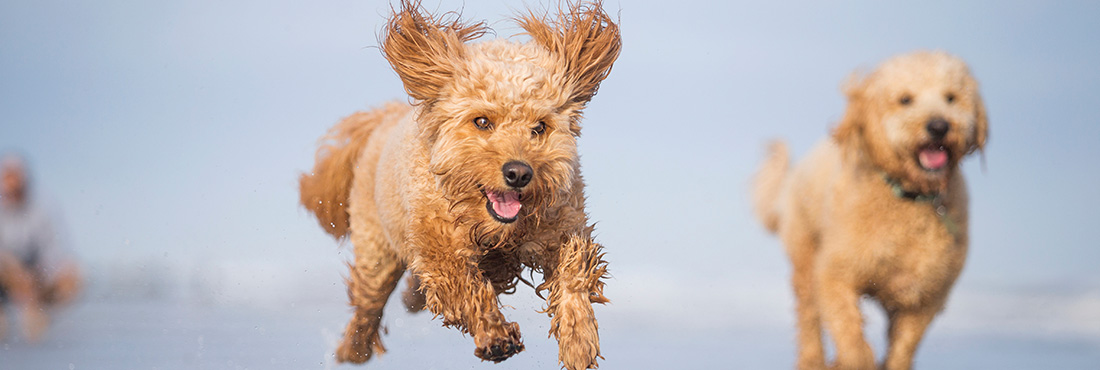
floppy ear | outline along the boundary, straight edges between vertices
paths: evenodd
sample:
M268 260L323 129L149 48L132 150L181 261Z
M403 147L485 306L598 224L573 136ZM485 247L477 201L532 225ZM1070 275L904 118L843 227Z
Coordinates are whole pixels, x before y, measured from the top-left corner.
M974 150L983 151L988 135L988 120L986 111L983 100L979 94L975 91L975 127L974 140L969 148L968 152L973 152Z
M866 113L865 115L866 104L864 91L866 84L866 78L862 77L857 73L853 73L849 78L842 88L845 92L848 102L844 117L834 129L832 135L835 142L841 147L847 150L854 149L858 150L863 144L863 136L866 123Z
M571 87L569 102L580 103L582 107L596 94L600 83L607 77L621 49L621 41L619 27L602 8L602 0L569 4L567 11L560 9L556 18L551 19L546 16L536 16L532 13L517 18L518 23L534 41L547 49L560 60L564 70L565 84Z
M483 22L464 24L455 13L448 13L454 19L446 19L422 12L422 7L419 0L401 0L400 10L394 10L390 20L382 32L385 38L381 46L383 54L400 77L409 96L430 105L438 98L440 89L453 77L456 63L464 56L464 42L474 39L484 34L487 29Z

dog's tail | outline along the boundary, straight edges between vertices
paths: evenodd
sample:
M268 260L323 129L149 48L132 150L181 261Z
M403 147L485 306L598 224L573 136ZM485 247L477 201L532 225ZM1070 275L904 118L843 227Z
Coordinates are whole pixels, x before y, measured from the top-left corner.
M778 198L789 168L789 152L787 146L784 142L777 140L769 144L767 157L753 180L753 197L754 209L757 216L767 229L773 233L777 231L779 218L778 205Z
M349 226L348 201L357 161L371 134L378 125L389 118L405 114L409 108L399 103L391 103L381 108L365 112L358 112L346 118L329 130L327 134L320 139L313 170L309 173L303 173L299 178L300 204L316 216L323 229L337 239L343 238L348 232Z

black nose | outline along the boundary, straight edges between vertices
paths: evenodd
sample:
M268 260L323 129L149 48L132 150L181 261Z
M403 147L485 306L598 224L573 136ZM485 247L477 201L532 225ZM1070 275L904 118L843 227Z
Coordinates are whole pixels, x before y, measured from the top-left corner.
M526 163L519 161L509 161L503 165L501 170L506 184L517 189L525 186L529 183L533 176L533 169Z
M948 122L941 118L933 118L927 123L926 128L927 132L935 139L942 139L946 135L949 130L950 126Z

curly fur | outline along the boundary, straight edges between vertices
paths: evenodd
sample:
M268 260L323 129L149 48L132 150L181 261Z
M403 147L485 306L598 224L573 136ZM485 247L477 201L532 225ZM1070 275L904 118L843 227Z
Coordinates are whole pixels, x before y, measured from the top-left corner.
M797 166L790 168L785 144L776 143L755 180L755 209L764 226L781 237L793 267L792 283L797 301L800 370L825 368L822 327L827 328L836 348L835 369L875 369L874 355L862 334L863 325L858 300L865 294L882 304L889 316L889 346L882 367L886 369L908 369L926 326L945 305L949 291L964 265L968 242L967 190L958 164L962 157L983 148L988 136L987 118L977 84L964 62L943 52L917 52L892 58L869 75L853 77L845 88L848 99L847 111L830 139L821 143ZM924 169L918 154L931 145L941 146L947 153L947 164L936 170ZM934 139L929 128L931 120L946 120L949 128L943 139Z
M366 140L379 122L399 118L411 109L407 106L396 103L390 103L382 108L366 112L358 112L343 120L320 139L314 169L310 174L302 174L299 179L300 185L300 203L315 214L321 227L332 236L338 239L343 238L348 232L349 222L347 208L353 172L348 171L355 163L360 155Z
M470 43L490 30L482 23L466 23L452 13L441 16L426 13L417 1L400 1L383 32L381 50L402 81L412 105L394 103L344 119L323 138L313 173L301 175L301 202L335 238L350 237L356 255L347 284L354 315L335 354L340 361L362 363L384 350L378 334L382 309L406 269L412 273L403 301L411 312L426 308L448 325L473 335L476 356L498 363L523 350L519 327L502 316L497 295L514 291L526 269L544 274L537 292L548 291L546 313L551 316L550 334L558 339L560 364L569 369L596 368L600 356L596 321L591 304L608 302L602 293L606 267L601 246L592 239L576 146L583 110L609 72L621 48L618 26L603 12L601 2L570 4L553 15L536 15L530 11L516 20L532 38L527 44L500 40ZM516 193L522 205L513 222L501 221L490 214L487 194ZM530 183L518 187L505 181L502 166L514 160L528 164L532 171ZM486 128L474 124L483 117Z

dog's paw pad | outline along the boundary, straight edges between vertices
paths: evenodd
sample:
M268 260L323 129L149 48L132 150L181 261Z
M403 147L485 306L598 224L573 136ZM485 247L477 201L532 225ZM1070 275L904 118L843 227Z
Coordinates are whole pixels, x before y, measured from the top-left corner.
M509 339L496 339L494 343L486 347L478 347L475 351L475 355L481 359L496 362L501 362L524 350L524 345L520 342Z

